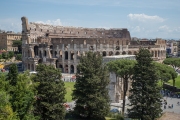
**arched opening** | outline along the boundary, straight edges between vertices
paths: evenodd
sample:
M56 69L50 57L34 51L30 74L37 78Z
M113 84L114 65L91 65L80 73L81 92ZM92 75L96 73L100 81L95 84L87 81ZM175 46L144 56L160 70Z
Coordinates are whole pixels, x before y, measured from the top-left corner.
M106 56L106 51L103 51L103 56Z
M65 65L65 73L68 73L68 65Z
M154 57L154 51L151 51L152 57Z
M74 54L75 53L71 52L71 60L74 60Z
M57 59L56 61L56 68L58 68L58 65L59 61Z
M155 51L155 57L157 57L157 51Z
M39 54L40 58L42 58L42 54L40 50Z
M46 50L44 50L44 55L46 58L47 53L46 55Z
M69 59L68 58L68 51L65 51L65 60Z
M26 57L30 57L30 50L28 50L28 56Z
M53 56L53 50L50 50L51 55L53 58L52 54Z
M122 55L126 55L126 52L124 51L123 50Z
M31 64L31 71L34 71L34 64Z
M34 46L34 55L37 56L38 56L38 46Z
M54 52L55 57L57 57L57 51Z
M128 55L132 55L132 52L130 51L128 51Z
M38 62L38 64L41 64L42 63L42 59L39 59Z
M63 67L60 63L59 67L62 73L64 72Z
M120 52L116 52L115 55L120 55Z
M28 68L30 71L30 64L28 64Z
M134 51L134 55L138 54L137 53L137 51Z
M51 45L50 47L51 51L53 49L53 45Z
M109 53L109 56L112 56L113 54L113 52L111 50Z
M71 73L74 73L74 67L75 66L71 65Z
M120 50L119 43L119 41L117 41L116 44L116 50Z

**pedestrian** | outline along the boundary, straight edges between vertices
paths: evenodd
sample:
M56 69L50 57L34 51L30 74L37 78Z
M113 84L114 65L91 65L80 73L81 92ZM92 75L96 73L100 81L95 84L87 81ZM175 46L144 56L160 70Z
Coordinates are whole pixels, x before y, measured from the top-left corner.
M166 105L164 105L164 109L166 109Z
M171 108L173 108L173 104L172 103Z

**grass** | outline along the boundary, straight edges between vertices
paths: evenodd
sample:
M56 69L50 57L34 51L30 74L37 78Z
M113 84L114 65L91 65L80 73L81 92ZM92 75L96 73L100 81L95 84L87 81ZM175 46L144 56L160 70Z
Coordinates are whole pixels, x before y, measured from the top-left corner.
M175 80L175 86L178 88L180 88L180 76L178 76ZM173 80L168 80L170 81L166 82L168 84L173 86ZM162 84L160 80L158 82L158 86L162 86Z
M106 120L117 120L115 118L105 117ZM71 118L69 119L66 120L78 120L80 119Z
M115 118L105 117L106 120L117 120Z
M71 95L73 91L75 82L64 82L65 84L66 92L67 92L65 96L65 99L68 101L66 102L71 102L72 100L72 95Z
M180 76L178 76L175 80L175 86L178 88L180 88ZM169 80L167 83L171 85L173 85L173 80Z

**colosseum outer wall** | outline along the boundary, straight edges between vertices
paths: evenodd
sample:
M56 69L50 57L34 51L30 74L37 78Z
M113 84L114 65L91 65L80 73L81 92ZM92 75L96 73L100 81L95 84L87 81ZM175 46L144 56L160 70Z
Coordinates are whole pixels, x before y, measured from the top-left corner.
M23 66L25 70L35 71L38 64L41 63L54 66L61 69L65 73L77 73L77 66L79 61L79 57L84 54L88 51L98 52L100 54L104 56L108 56L126 54L136 54L140 46L147 48L154 54L154 59L161 60L165 58L165 50L164 48L165 44L163 40L159 40L153 41L148 43L148 42L141 41L138 43L131 41L130 32L126 29L114 29L92 28L70 27L57 26L47 25L35 23L28 23L28 19L26 17L22 17L22 41L23 39L22 46Z

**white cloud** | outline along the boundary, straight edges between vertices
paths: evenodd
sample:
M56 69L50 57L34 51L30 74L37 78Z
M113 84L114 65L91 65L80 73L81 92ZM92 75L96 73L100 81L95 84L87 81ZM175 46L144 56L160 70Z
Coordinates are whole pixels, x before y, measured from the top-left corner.
M150 21L162 22L166 20L156 15L154 16L150 16L143 13L144 14L128 14L128 16L131 20L135 20L143 22Z
M55 19L57 20L48 20L44 22L45 21L37 21L34 23L39 23L51 25L57 25L62 26L62 21L61 23L60 19Z
M160 30L169 30L169 27L166 25L162 25L164 26L160 26L159 29Z
M166 33L171 32L178 30L178 28L171 28L166 25L162 25L164 26L160 26L158 29L158 31L163 32L168 32Z
M134 26L136 27L132 27L132 32L140 32L142 28L139 27L141 26Z
M0 19L1 23L0 21L0 29L3 30L8 31L21 32L22 28L21 24L21 20L20 19L8 18L6 19Z

